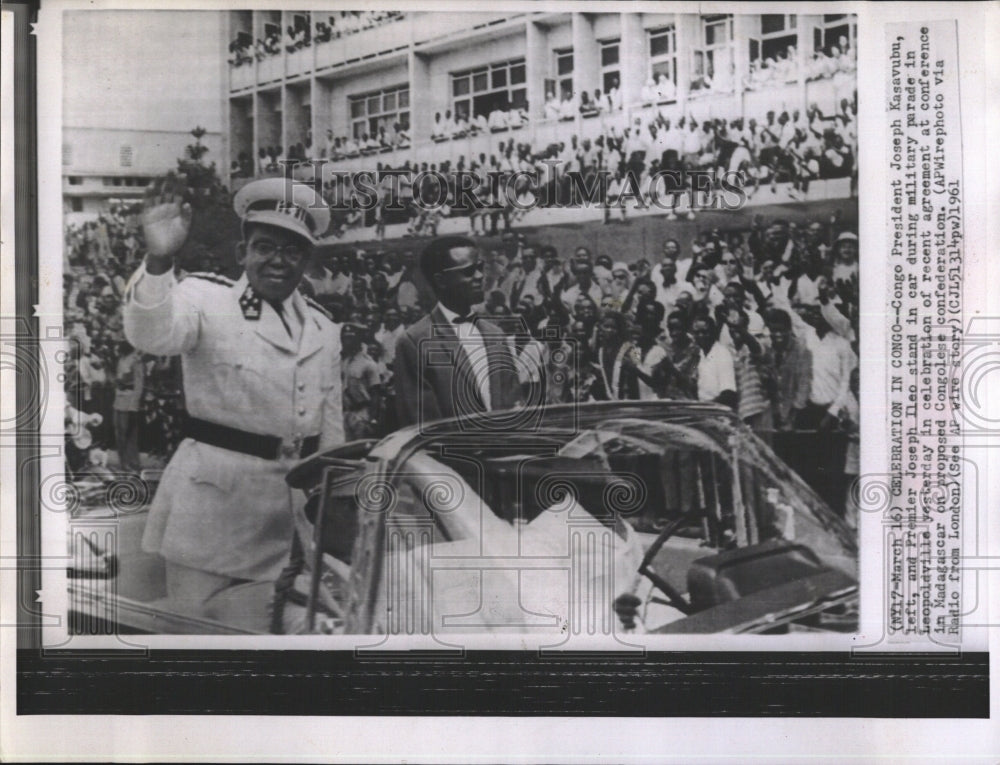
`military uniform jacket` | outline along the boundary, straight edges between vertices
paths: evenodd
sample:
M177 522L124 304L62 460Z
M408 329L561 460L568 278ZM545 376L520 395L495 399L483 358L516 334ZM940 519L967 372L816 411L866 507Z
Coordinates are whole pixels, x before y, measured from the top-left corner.
M278 314L267 302L247 305L248 285L246 274L235 282L215 275L191 274L178 282L173 275L151 276L142 265L125 292L124 325L127 338L139 350L158 355L181 355L186 405L190 416L253 433L276 436L288 442L319 434L321 450L343 442L339 329L321 308L297 292L284 304L286 312L292 308L301 321L293 339ZM182 442L166 468L151 508L142 547L175 563L226 576L256 580L275 579L287 559L293 532L293 495L283 478L297 458L293 454L269 460L187 439Z

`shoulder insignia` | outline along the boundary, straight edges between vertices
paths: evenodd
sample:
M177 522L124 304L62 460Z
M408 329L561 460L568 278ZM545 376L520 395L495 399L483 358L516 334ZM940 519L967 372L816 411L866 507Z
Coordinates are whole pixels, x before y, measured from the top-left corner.
M224 286L230 287L234 285L234 281L220 274L209 272L190 272L184 275L182 280L188 278L194 278L212 282Z
M330 312L314 299L302 293L301 293L304 300L305 300L306 304L317 311L330 321L334 321L332 314Z

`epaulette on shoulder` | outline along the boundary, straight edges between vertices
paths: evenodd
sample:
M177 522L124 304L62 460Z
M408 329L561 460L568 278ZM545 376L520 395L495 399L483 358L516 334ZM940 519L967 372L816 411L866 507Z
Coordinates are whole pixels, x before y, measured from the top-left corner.
M230 287L234 285L234 281L220 274L209 272L189 272L181 279L193 278L207 281L224 286Z
M317 311L332 323L334 321L332 314L318 302L312 298L304 294L302 294L306 304Z

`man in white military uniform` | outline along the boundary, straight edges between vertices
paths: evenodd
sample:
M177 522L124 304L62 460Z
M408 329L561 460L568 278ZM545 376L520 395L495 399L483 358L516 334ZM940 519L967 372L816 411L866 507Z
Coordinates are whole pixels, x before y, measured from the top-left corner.
M280 177L252 182L235 194L234 208L242 220L243 241L238 244L237 259L245 272L236 282L213 274L189 274L179 282L174 276L173 257L187 237L192 212L176 193L170 177L149 195L141 218L149 252L125 292L124 323L126 336L135 347L150 354L181 355L189 423L186 436L167 467L152 505L142 547L165 558L167 594L174 610L198 616L208 599L234 584L275 580L288 559L293 535L292 494L284 475L302 456L343 442L339 328L323 310L297 290L318 237L329 225L329 209L310 187Z

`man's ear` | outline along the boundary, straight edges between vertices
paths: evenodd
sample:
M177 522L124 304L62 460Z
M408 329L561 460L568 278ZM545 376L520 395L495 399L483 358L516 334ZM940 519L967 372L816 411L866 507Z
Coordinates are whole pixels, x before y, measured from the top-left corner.
M235 257L236 263L243 268L246 258L246 242L241 240L236 243L235 248Z
M445 275L442 273L435 273L432 277L432 286L437 294L445 286Z

